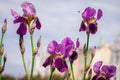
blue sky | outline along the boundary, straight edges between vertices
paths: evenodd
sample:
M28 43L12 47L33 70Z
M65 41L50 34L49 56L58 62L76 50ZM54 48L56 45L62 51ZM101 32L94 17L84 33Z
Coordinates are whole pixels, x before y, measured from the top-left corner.
M23 68L20 51L19 50L19 44L18 46L19 37L16 33L17 27L18 29L19 24L15 25L13 23L14 18L12 17L10 13L10 9L13 9L19 13L22 14L21 3L25 1L32 2L36 9L37 13L37 15L41 21L42 27L40 31L36 30L34 36L34 40L36 44L36 42L38 37L40 36L42 37L42 41L40 50L40 54L42 54L42 52L46 50L46 47L49 42L53 40L56 40L60 42L61 40L67 36L72 38L75 41L79 36L80 40L82 46L84 44L86 39L85 34L84 32L79 33L79 27L82 20L81 15L82 11L88 6L93 7L96 9L97 9L101 8L103 11L103 17L98 22L98 31L95 35L91 35L90 42L90 46L94 46L97 45L97 47L100 43L100 36L104 37L103 38L103 43L105 43L112 44L115 38L116 38L120 31L119 22L120 24L120 13L119 6L120 0L76 0L18 0L1 0L0 3L0 25L1 27L5 17L8 21L8 28L6 33L4 39L5 52L7 52L8 58L7 64L4 73L5 75L5 73L17 76L19 73L24 74L23 72ZM27 35L25 37L25 44L26 50L25 57L27 61L30 58L31 54L31 49L30 44L29 35L27 32ZM80 13L77 12L80 11ZM1 32L0 34L1 36Z

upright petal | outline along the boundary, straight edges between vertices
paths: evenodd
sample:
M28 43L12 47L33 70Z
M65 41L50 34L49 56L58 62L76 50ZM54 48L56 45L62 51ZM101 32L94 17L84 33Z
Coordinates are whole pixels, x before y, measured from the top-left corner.
M100 67L101 67L103 62L101 61L99 61L95 63L93 67L94 72L97 74L101 73L100 72Z
M100 10L99 8L97 16L97 20L99 20L103 15L101 8Z
M51 41L48 45L47 49L48 53L52 54L50 55L55 55L56 54L55 51L56 53L56 48L58 44L57 42L53 40L54 41Z
M32 16L36 15L36 11L32 3L24 2L21 4L21 6L23 9L24 15L28 16Z
M53 63L53 59L50 57L48 57L43 64L44 67L46 67L51 64Z
M86 26L82 20L80 27L79 32L81 31L85 31L86 30Z
M39 20L39 18L37 18L36 21L36 28L39 29L41 28L41 24Z
M11 13L14 18L17 18L21 16L15 11L11 9Z
M95 34L97 31L97 25L94 23L90 23L89 26L89 30L91 34Z
M68 67L65 61L61 58L57 58L57 60L56 58L54 64L57 69L61 72L65 72L68 68Z
M23 23L21 23L17 31L17 35L18 34L21 36L25 35L27 31L27 28L25 24Z
M64 57L68 57L72 55L72 50L74 46L74 44L72 40L68 37L66 37L66 38L62 40L61 44L65 47L65 53L63 53Z
M96 13L96 10L93 8L89 7L87 8L86 8L82 14L82 18L85 20L89 20L89 19L94 17Z
M13 21L15 25L17 23L26 22L26 19L23 17L19 17L17 18Z

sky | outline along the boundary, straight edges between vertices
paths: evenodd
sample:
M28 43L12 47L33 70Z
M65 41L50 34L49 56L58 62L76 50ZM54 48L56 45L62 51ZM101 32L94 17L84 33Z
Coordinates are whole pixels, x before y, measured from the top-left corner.
M80 24L82 20L81 14L87 6L88 7L92 7L96 9L102 9L103 13L103 17L98 21L98 30L96 34L90 36L90 46L98 46L101 44L100 40L102 36L102 44L106 43L111 45L114 41L118 34L120 34L120 29L119 25L120 21L120 11L119 9L120 5L120 0L75 0L0 0L0 26L2 26L4 20L6 17L8 22L7 27L7 32L5 33L4 42L3 40L5 51L7 54L8 59L6 64L6 68L3 74L10 74L18 77L19 73L24 74L23 71L24 70L23 67L21 56L21 54L19 50L19 37L16 33L16 31L19 26L19 24L13 24L13 21L14 19L10 12L10 9L12 9L16 11L20 14L22 15L21 3L25 2L26 1L33 3L36 9L36 13L40 20L42 25L41 30L35 30L34 37L34 43L36 46L36 42L39 37L40 35L42 39L41 46L39 52L41 55L41 57L44 51L45 53L47 45L50 41L55 40L59 42L64 38L67 37L71 37L72 40L76 41L76 37L80 39L81 46L82 45L84 44L86 40L86 36L85 32L79 32ZM26 50L25 55L26 60L28 61L31 55L31 49L30 40L28 32L27 31L27 35L25 35L25 46ZM27 61L27 65L29 65L28 63ZM80 12L80 13L78 12L79 10ZM1 37L1 32L0 35Z

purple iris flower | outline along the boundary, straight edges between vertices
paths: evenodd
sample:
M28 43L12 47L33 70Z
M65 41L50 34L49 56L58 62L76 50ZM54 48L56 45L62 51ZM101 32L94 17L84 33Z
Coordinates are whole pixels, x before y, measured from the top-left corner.
M83 11L82 16L83 20L87 21L93 18L95 18L96 12L97 11L93 8L90 7L86 8L84 12ZM98 21L102 16L102 11L103 10L99 9L97 15L97 16Z
M98 8L97 17L95 17L96 13L96 10L93 8L89 7L87 8L86 8L82 14L83 21L81 23L79 31L87 31L92 34L95 34L97 31L97 27L98 29L97 24L97 20L99 20L103 15L102 11L103 10L99 9Z
M102 63L104 62L101 61L99 61L95 63L93 67L93 69L96 74L93 78L93 80L101 80L98 78L102 78L100 79L103 80L109 79L114 76L115 76L116 72L116 68L117 69L114 65L107 66L109 65L103 65L102 67ZM101 77L101 75L102 75L102 76ZM103 75L104 75L104 76L103 77ZM105 79L102 79L103 78Z
M29 29L30 29L30 25L33 20L36 24L35 28L36 27L38 29L42 28L41 27L41 24L38 17L34 16L36 15L36 10L32 4L32 3L25 2L21 4L21 5L23 12L23 16L20 15L15 11L11 9L11 13L12 15L15 19L13 22L15 23L13 24L20 23L20 25L17 31L17 35L18 34L21 36L25 35L27 31L27 28L24 28L28 25L29 25L28 28Z
M74 50L76 50L74 44L74 42L68 37L66 37L66 38L62 40L60 44L58 43L54 40L49 43L47 49L47 51L50 55L51 56L47 58L43 64L44 68L45 67L52 64L53 66L57 68L60 72L65 72L68 68L67 64L65 60L67 58L69 58L69 61L70 59L73 64L73 61L77 59L78 55L76 51ZM79 41L79 40L78 38L76 44L77 48L78 48L80 44Z

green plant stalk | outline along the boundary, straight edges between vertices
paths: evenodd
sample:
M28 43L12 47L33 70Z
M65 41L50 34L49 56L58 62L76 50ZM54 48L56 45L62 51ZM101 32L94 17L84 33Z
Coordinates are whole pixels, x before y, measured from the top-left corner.
M2 33L2 35L0 43L0 50L2 47L3 40L4 36L4 33ZM2 64L2 55L0 55L0 68ZM1 80L2 76L2 74L0 74L0 80Z
M33 75L34 65L35 58L32 56L32 64L30 77L30 80L32 80ZM34 50L34 46L33 39L33 35L30 35L31 43L32 50L32 54L33 56Z
M50 74L49 80L52 80L53 72L52 70Z
M75 80L74 74L73 67L72 63L70 63L70 66L72 74L72 80Z
M90 34L88 32L87 36L87 40L86 51L84 59L84 73L83 80L86 80L86 76L87 72L86 73L87 61L88 52L89 42L89 36Z
M25 61L24 57L24 53L22 53L22 59L24 67L25 72L27 77L28 77L28 73Z

